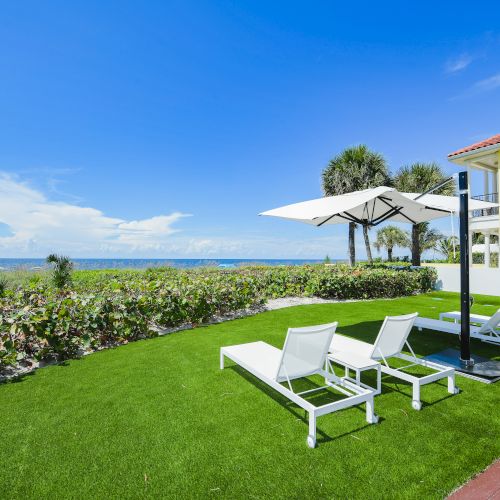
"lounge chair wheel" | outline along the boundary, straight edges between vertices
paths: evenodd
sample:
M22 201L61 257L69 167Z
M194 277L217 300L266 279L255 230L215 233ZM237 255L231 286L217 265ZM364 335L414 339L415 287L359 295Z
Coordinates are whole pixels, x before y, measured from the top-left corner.
M455 386L453 394L455 394L455 395L460 393L460 388L456 387Z
M375 414L374 414L371 421L372 424L377 424L379 421L379 416Z
M412 401L412 405L413 409L418 411L421 410L422 406L422 403L419 401Z
M306 441L309 448L315 448L316 444L316 440L314 436L309 435Z

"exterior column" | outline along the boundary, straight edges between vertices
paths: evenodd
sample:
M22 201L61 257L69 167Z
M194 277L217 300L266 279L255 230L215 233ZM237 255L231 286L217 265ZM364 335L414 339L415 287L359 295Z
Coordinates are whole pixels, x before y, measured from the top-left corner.
M500 270L500 229L497 233L498 237L497 238L497 244L498 248L497 259L497 266Z
M497 204L500 199L500 150L497 154L497 169L493 175L493 191L497 193L496 200ZM498 257L498 266L500 269L500 211L499 209L498 222L498 231L497 229L499 250Z
M488 232L484 234L484 250L485 248L484 255L484 264L486 268L490 268L490 233Z
M489 172L486 170L484 170L483 173L483 194L485 195L490 194L489 183ZM484 200L486 201L490 201L485 197Z

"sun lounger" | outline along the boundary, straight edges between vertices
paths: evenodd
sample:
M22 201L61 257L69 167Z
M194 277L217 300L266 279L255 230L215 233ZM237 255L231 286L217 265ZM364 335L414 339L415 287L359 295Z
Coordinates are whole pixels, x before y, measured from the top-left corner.
M316 445L316 418L339 410L364 403L366 404L366 420L370 423L376 423L378 419L374 413L373 401L374 395L373 391L358 386L349 381L344 381L328 370L327 352L338 323L300 328L289 328L283 350L278 349L262 341L225 347L220 349L220 368L224 369L224 357L228 358L277 391L307 411L309 415L309 434L307 438L307 445L312 448ZM313 392L326 389L332 387L347 397L340 400L319 406L314 405L303 397ZM327 382L327 386L319 387L301 392L295 392L292 385L292 381L300 378L304 378L316 374L321 375Z
M438 315L440 320L446 319L450 319L457 323L461 321L461 311L450 311L448 312L443 312ZM480 315L470 313L470 324L477 324L481 325L486 323L492 316Z
M500 345L500 308L495 314L490 317L477 315L471 315L470 319L472 323L480 323L480 326L471 325L470 330L470 337L475 338L490 343ZM423 318L419 317L415 322L414 326L420 330L425 329L460 335L461 331L461 327L457 316L458 312L455 311L447 313L441 313L440 317L448 317L455 320L454 322L429 318Z
M386 317L384 321L374 344L368 343L338 334L333 337L330 349L329 359L334 363L339 363L345 365L349 362L350 354L354 353L359 356L380 362L382 372L411 383L413 387L412 407L416 410L420 410L422 406L420 399L420 390L422 386L444 378L448 378L448 392L454 394L458 392L455 386L455 374L454 369L426 360L417 358L407 340L412 327L417 317L418 313L402 316ZM422 366L432 369L434 373L419 377L403 371L415 366ZM395 368L390 366L388 362L389 358L398 358L412 363L408 365ZM377 373L377 393L381 388L380 371ZM401 352L405 344L410 352L411 356ZM367 386L360 383L358 370L356 370L356 382L366 388ZM347 375L342 379L353 381ZM449 326L454 324L448 322Z

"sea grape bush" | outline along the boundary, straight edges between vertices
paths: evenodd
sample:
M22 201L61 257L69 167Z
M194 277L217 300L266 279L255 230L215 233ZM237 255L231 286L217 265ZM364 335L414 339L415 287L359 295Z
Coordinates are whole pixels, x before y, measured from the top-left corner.
M316 265L312 266L265 267L248 267L231 270L222 270L209 268L198 270L177 270L170 268L151 269L144 271L74 271L71 288L60 290L46 280L28 280L12 289L4 289L0 301L0 369L6 365L15 364L24 359L62 359L75 357L84 352L157 335L160 328L179 326L185 323L198 324L206 322L211 318L262 304L266 299L290 296L314 296L339 299L361 299L403 296L430 290L436 281L436 272L431 268L399 271L391 269Z

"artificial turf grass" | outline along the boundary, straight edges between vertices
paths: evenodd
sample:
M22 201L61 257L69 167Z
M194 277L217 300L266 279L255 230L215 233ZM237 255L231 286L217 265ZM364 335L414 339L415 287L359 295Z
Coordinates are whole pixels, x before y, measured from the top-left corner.
M456 309L459 303L458 294L436 293L401 299L294 307L136 343L37 371L18 382L0 385L0 406L2 410L2 438L0 446L0 498L74 498L223 497L227 498L274 497L441 498L500 456L499 385L485 385L457 376L462 393L453 397L447 393L445 380L422 388L423 409L419 413L411 409L411 386L394 379L383 377L383 393L375 398L375 409L380 418L379 425L366 424L364 405L318 418L318 448L311 450L306 447L307 426L304 412L226 359L226 370L219 370L219 347L262 339L281 348L288 327L339 321L339 332L372 342L385 315L419 311L422 316L436 317L440 311ZM458 344L457 336L413 330L410 340L418 356ZM472 311L489 315L500 306L500 298L478 297ZM473 341L473 353L491 356L500 354L497 347Z

